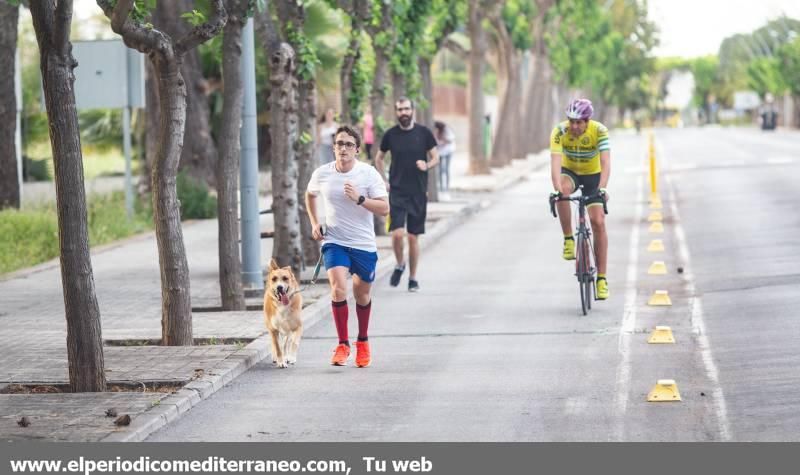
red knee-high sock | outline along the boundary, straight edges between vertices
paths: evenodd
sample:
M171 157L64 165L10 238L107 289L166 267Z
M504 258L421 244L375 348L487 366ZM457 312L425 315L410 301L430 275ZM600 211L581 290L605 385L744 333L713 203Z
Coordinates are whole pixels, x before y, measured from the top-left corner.
M369 321L371 310L371 300L369 303L363 306L358 304L356 306L356 310L357 314L359 331L358 334L358 341L366 341L368 338L368 329Z
M348 308L347 301L339 301L341 302L332 301L332 311L340 344L349 344L347 323L348 319Z

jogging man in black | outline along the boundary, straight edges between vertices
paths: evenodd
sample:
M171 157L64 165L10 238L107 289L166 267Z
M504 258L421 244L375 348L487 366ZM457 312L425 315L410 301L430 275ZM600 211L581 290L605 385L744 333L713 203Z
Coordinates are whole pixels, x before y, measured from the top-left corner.
M408 259L410 268L408 290L414 293L420 289L416 276L419 254L418 236L425 233L428 170L439 163L436 141L430 129L414 122L414 107L412 101L402 96L395 104L398 125L391 128L384 134L375 161L377 169L386 182L384 167L384 157L387 152L391 154L391 161L387 186L390 196L390 223L389 230L392 234L392 242L397 264L390 281L391 286L397 286L406 266L403 241L404 228L407 230L409 249Z

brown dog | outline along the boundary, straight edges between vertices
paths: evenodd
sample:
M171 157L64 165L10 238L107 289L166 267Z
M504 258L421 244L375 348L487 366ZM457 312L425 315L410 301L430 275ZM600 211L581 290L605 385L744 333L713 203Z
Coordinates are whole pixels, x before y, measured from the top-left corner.
M287 267L280 268L272 258L270 265L264 296L264 309L266 325L271 337L271 344L272 358L277 367L283 368L296 363L298 349L303 330L301 313L302 307L302 298L299 287L291 268Z

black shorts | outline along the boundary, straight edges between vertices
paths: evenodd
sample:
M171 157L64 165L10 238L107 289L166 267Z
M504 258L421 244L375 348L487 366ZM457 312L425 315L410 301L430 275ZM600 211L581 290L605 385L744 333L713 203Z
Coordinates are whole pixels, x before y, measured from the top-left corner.
M389 196L390 206L390 222L389 231L406 228L409 234L419 235L425 233L425 225L427 206L427 196L417 197L391 192Z
M601 174L600 173L588 175L579 175L569 169L562 167L560 175L569 177L572 181L574 186L574 191L577 190L580 185L583 185L582 195L584 196L593 194L598 192ZM603 204L603 197L598 196L588 201L587 206L593 204Z

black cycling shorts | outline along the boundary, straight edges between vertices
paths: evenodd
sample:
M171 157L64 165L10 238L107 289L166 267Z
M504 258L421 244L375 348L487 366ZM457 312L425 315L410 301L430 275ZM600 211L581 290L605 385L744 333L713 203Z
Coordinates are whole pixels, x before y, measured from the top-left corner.
M591 195L598 192L601 174L600 173L588 175L579 175L569 169L562 167L560 175L569 177L572 181L574 186L573 191L577 190L580 185L583 185L582 196ZM598 196L593 198L587 202L587 206L593 204L603 204L603 197Z

